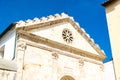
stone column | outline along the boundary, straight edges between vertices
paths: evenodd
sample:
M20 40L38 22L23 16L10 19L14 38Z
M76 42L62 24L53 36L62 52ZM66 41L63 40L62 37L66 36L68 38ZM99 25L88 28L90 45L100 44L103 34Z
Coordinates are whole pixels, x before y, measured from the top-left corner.
M17 69L18 67L17 72L17 78L16 76L17 79L15 80L23 80L23 70L24 60L24 56L26 48L26 43L24 41L18 40L17 43L17 54L16 55L17 59L16 57L17 63Z

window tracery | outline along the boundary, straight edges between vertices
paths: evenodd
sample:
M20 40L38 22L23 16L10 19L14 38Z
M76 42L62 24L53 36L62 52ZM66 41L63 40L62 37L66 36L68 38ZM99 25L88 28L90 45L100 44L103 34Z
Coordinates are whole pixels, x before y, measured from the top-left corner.
M65 42L66 41L67 43L71 43L73 41L73 37L72 32L68 29L67 28L63 30L62 35L62 36Z

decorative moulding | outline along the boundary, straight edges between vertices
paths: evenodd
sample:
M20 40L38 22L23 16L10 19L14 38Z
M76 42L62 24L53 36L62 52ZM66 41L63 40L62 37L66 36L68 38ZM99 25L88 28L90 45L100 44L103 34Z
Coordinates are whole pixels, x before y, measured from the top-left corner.
M21 21L16 22L16 24L17 22L16 27L21 27L28 26L36 24L44 23L47 22L61 19L65 18L69 18L68 17L72 19L73 20L74 20L73 17L69 17L67 14L63 13L60 14L62 15L56 14L52 16L52 15L45 17L39 18L35 18L32 20L29 19L25 21L19 20Z
M38 25L35 24L39 24L40 27L40 25L44 27L44 26L48 25L46 26L51 25L52 25L62 22L67 22L71 23L80 34L86 39L95 50L103 56L105 57L105 54L103 50L101 50L98 44L95 44L94 39L91 38L89 34L87 34L85 30L83 29L85 28L81 28L79 24L80 23L75 22L73 17L66 15L68 14L63 13L59 14L51 15L50 16L39 18L35 18L32 20L29 19L25 21L19 20L21 21L16 22L16 27L19 28L23 27L27 30L29 30L35 28L35 27L38 28ZM45 24L42 24L43 23ZM33 28L30 28L31 27Z

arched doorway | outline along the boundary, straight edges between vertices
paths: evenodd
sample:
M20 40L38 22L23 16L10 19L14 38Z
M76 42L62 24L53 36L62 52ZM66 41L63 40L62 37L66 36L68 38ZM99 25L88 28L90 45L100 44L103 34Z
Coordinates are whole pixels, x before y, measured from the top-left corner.
M63 76L60 80L75 80L73 77L66 75L67 76Z

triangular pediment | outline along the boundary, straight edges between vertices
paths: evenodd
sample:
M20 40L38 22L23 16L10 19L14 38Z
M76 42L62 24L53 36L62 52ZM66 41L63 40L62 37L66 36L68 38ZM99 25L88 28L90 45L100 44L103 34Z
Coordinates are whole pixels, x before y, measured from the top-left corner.
M49 26L45 28L41 28L32 32L31 33L38 36L44 37L51 40L56 41L60 43L68 45L76 48L81 49L85 51L90 52L94 54L97 54L98 56L98 52L96 52L94 48L88 43L86 39L83 38L81 34L79 34L77 30L69 23L62 23L55 25L51 27L49 27Z
M82 51L91 52L89 53L93 54L104 57L105 59L105 57L104 53L100 50L99 45L98 47L85 31L81 28L80 27L78 23L77 23L72 19L70 18L72 17L65 16L67 17L62 17L61 19L61 17L57 15L58 18L54 20L46 21L45 21L42 23L30 25L28 26L18 27L17 30L23 30L27 32L28 33L35 35L39 37L43 37L43 38L57 42L63 44L73 47L77 49L84 50ZM44 20L46 20L45 18Z

